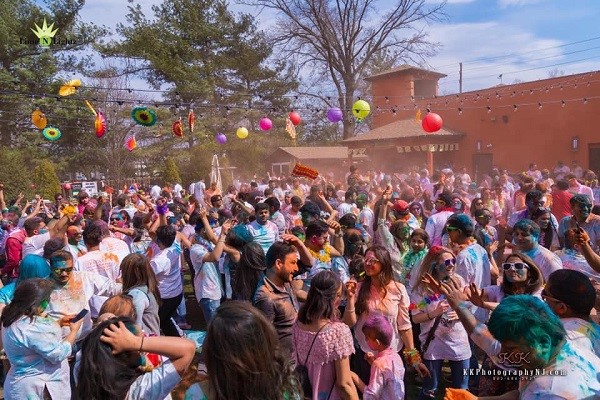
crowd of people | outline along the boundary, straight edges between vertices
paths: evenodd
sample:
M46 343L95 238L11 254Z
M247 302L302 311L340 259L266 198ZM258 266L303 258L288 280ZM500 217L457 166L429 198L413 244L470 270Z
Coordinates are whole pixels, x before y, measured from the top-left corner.
M600 332L595 309L600 306L600 189L595 173L560 163L552 170L538 170L535 164L517 176L497 169L475 182L464 169L457 173L447 168L430 174L427 169L387 174L381 171L362 171L354 164L345 176L322 175L312 181L297 177L236 182L223 191L215 183L194 182L185 191L180 184L144 188L134 185L109 193L57 193L51 203L39 197L22 205L23 196L7 200L0 184L0 263L3 286L0 293L3 356L6 360L4 388L5 399L167 399L196 362L205 367L194 379L202 383L196 398L212 400L261 399L438 399L444 385L447 399L600 399ZM207 331L200 356L196 358L197 345L182 332L201 322L187 312L183 284L188 274ZM419 384L417 392L406 386Z

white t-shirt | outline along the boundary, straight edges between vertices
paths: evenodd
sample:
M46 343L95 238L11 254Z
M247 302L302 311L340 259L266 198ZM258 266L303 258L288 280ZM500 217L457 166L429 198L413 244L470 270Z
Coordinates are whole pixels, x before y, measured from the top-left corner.
M166 360L159 367L138 377L131 385L125 400L162 400L171 399L170 392L180 383L181 378L170 360Z
M47 233L35 235L30 237L26 237L23 243L22 252L22 256L23 258L29 254L33 254L41 256L43 255L43 249L44 245L51 237L49 232L45 232Z
M107 278L116 284L116 280L120 277L120 263L117 256L113 253L96 250L87 253L84 255L78 258L75 264L75 270L80 271L84 271L96 273ZM100 309L104 303L108 298L108 296L93 295L91 299L89 300L91 315L94 318L98 317Z
M106 237L102 239L99 247L101 251L108 252L112 253L117 256L119 264L122 262L125 257L131 253L130 248L126 241L115 237Z
M445 225L448 219L453 213L453 211L442 211L433 214L428 218L425 229L429 236L430 240L431 246L442 246L442 236Z
M203 262L204 256L209 253L209 250L204 246L200 244L194 244L190 250L190 256L195 273L194 280L194 288L196 297L198 301L204 298L212 300L221 300L223 293L221 282L221 278L218 266L216 262Z
M456 257L456 274L460 275L465 280L466 284L475 283L478 288L485 288L491 285L490 261L486 250L477 243L473 243L460 251ZM472 311L479 321L487 321L488 313L485 309L477 307L473 307Z
M183 292L183 287L180 273L181 269L180 259L181 253L181 246L175 241L171 247L161 250L151 259L150 263L158 282L158 287L160 294L163 299L167 299L176 297Z
M555 271L563 268L562 262L558 256L547 249L537 244L533 249L529 251L524 253L532 259L541 270L544 281L547 281L550 274Z
M581 399L597 399L600 392L600 382L596 376L600 371L600 359L592 353L579 349L575 350L573 346L566 342L561 350L554 363L545 367L545 371L557 371L559 375L543 375L531 380L522 380L519 387L520 399L568 400Z
M423 357L428 360L442 360L459 361L468 359L472 356L467 333L461 322L457 319L449 321L447 313L443 313L434 335ZM421 331L419 338L422 344L424 344L434 323L435 319L420 323ZM428 313L432 313L443 299L432 301L422 310L416 310L413 315ZM459 287L463 288L466 286L463 278L457 275Z

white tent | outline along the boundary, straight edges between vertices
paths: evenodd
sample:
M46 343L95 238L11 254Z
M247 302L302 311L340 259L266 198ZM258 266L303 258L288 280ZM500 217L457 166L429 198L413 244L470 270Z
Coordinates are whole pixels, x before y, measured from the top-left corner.
M222 183L220 170L219 165L218 156L215 154L212 159L210 177L210 182L216 182L218 190L222 192Z

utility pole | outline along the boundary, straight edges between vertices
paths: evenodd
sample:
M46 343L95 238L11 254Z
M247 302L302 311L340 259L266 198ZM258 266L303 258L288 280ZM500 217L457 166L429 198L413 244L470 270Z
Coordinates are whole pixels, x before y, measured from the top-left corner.
M463 72L463 64L461 61L459 64L459 93L462 94L462 90Z

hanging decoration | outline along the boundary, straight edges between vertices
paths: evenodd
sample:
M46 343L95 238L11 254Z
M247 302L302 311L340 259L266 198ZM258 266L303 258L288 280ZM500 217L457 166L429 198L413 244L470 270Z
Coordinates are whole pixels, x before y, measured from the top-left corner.
M335 107L328 109L327 116L328 120L333 123L337 123L343 119L343 113L341 109L336 107Z
M155 125L157 121L157 117L155 111L147 107L136 107L132 109L131 114L132 118L137 124L149 127Z
M358 100L353 104L352 109L353 114L359 123L361 122L369 115L370 111L370 104L363 100Z
M78 79L74 79L69 81L63 85L59 88L59 95L64 97L67 96L74 94L81 85L81 81Z
M297 112L293 111L288 114L289 118L293 124L294 126L298 126L301 122L301 118L299 114Z
M240 139L246 139L249 134L248 130L244 127L239 127L236 132L237 137Z
M131 135L126 139L125 146L126 147L128 151L132 152L136 147L137 149L137 144L136 140L135 135Z
M95 133L98 138L99 138L103 137L106 132L106 120L105 115L101 112L95 110L88 100L84 100L84 101L86 105L92 112L95 116Z
M217 143L222 145L226 143L227 141L227 136L222 133L217 133L219 134L215 135L215 140Z
M290 137L295 146L296 144L296 131L295 127L292 122L289 118L286 118L286 129L285 127L286 132L290 135Z
M47 140L54 141L59 140L62 135L61 131L57 128L53 127L46 127L42 132L43 137L47 139Z
M106 123L106 119L103 113L101 112L97 112L95 120L95 132L97 137L99 138L103 137L106 132L107 127Z
M44 129L47 125L47 119L45 115L42 111L38 110L36 110L32 112L32 122L36 128L40 129Z
M259 125L261 129L261 130L266 131L270 130L272 127L272 122L268 117L264 117L259 121Z
M181 119L180 119L172 123L172 131L175 136L179 137L183 137L183 127Z
M190 134L192 134L194 131L195 117L193 110L190 110L188 116L188 125Z
M292 176L306 177L313 180L317 178L319 174L317 170L301 164L300 163L296 163L291 173Z
M422 127L425 132L429 133L433 133L439 131L442 127L443 123L442 119L439 115L435 113L430 112L422 119Z

